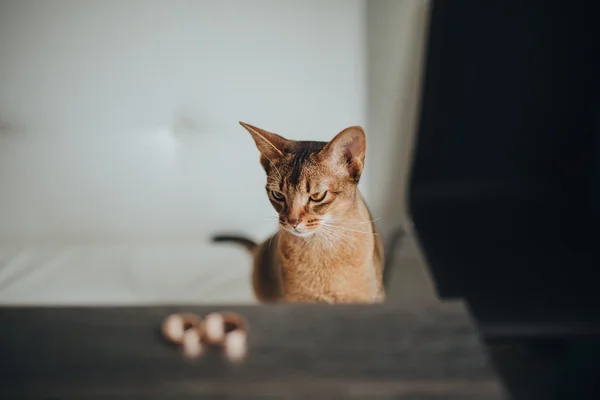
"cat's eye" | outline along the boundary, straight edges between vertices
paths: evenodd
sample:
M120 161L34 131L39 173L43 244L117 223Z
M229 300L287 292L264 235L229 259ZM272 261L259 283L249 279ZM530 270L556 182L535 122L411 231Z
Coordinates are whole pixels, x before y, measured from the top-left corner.
M318 202L322 201L325 197L327 193L327 191L321 191L323 192L318 192L313 194L310 196L310 200L314 202Z
M282 201L286 198L285 197L282 193L274 191L271 191L271 194L274 199L278 201Z

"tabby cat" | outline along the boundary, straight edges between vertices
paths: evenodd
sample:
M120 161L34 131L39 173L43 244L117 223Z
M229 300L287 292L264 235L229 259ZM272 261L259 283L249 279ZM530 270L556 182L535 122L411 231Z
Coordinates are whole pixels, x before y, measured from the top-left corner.
M385 295L382 279L384 257L382 245L369 211L357 187L364 165L366 150L366 140L363 128L356 126L347 128L335 136L330 142L300 141L289 140L277 134L240 122L252 136L260 153L260 162L267 175L266 191L270 202L279 216L279 232L260 244L241 236L217 236L212 239L217 242L231 241L241 244L251 251L254 257L252 280L255 297L263 302L375 303L384 301Z

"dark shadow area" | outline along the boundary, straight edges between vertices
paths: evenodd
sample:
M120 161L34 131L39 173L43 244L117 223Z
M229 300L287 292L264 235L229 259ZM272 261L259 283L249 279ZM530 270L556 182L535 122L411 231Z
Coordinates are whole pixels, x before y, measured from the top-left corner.
M581 345L593 353L598 349L600 291L596 274L600 261L599 241L600 135L600 31L598 3L587 1L486 1L469 0L457 2L435 1L432 8L420 123L411 174L409 208L415 231L442 299L465 298L486 340L493 340L490 350L517 399L598 398L597 383L587 375ZM591 341L581 344L584 337Z

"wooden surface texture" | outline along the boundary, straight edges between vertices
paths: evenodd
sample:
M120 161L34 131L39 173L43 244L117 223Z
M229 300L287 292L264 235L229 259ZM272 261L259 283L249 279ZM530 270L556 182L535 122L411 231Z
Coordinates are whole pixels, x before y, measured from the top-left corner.
M0 308L0 399L139 399L271 398L458 399L503 399L502 387L491 366L468 314L459 302L424 309L401 309L389 306L332 306L290 305L219 307L55 308ZM243 314L250 323L249 348L247 358L239 365L229 363L221 352L212 349L195 361L185 360L177 348L164 341L160 333L160 324L169 313L183 310L192 311L202 315L215 311L230 310Z

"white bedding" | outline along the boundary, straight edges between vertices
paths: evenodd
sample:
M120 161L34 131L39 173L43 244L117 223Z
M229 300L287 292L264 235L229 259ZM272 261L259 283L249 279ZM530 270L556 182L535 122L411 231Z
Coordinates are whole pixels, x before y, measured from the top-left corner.
M178 303L243 303L254 302L250 285L251 257L242 250L230 245L196 244L190 245L165 244L148 246L135 245L25 246L0 246L0 305L128 305Z

